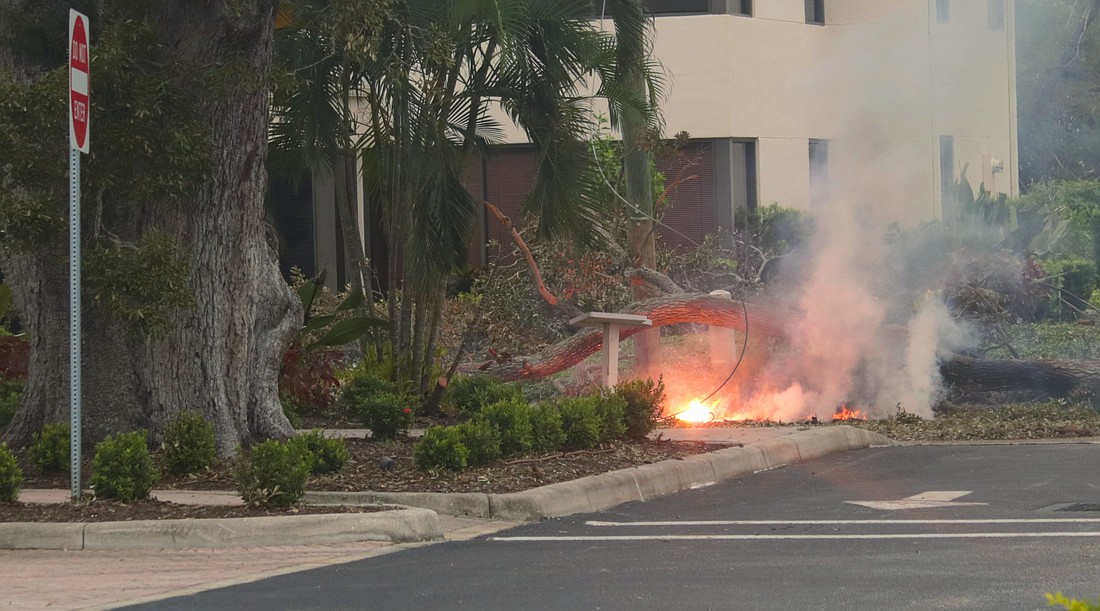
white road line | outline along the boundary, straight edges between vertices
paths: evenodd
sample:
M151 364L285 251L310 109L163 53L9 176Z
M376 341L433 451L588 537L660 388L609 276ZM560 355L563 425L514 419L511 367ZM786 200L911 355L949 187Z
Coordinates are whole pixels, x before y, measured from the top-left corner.
M872 540L895 539L1006 539L1029 538L1093 538L1100 537L1100 531L1083 532L1034 532L1012 533L920 533L904 534L898 533L880 534L822 535L792 534L758 535L632 535L584 536L537 536L491 537L489 540L503 542L609 542L642 541L770 540Z
M1025 518L1021 519L919 519L905 520L899 519L839 520L723 520L701 521L645 521L635 522L587 521L585 525L601 527L658 527L681 526L762 526L791 525L896 525L913 524L917 525L938 524L1019 524L1034 523L1038 524L1079 523L1100 523L1100 518Z

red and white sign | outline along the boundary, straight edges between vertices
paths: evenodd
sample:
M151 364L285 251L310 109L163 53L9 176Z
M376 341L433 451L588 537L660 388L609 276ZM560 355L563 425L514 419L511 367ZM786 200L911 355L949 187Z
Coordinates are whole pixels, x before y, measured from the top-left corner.
M69 32L70 134L70 144L72 148L86 154L89 152L90 118L89 78L90 71L89 50L89 22L86 16L74 10L70 10Z

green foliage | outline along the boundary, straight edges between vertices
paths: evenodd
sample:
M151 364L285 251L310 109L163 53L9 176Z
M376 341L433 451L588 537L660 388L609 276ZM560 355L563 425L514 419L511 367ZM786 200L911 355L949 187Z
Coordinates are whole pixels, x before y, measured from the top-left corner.
M52 473L60 473L66 471L70 465L70 432L68 424L45 424L40 432L32 434L32 441L28 451L31 462L43 472Z
M304 455L308 457L311 473L317 475L334 473L339 472L350 458L350 453L347 448L346 441L342 438L327 438L321 429L317 429L297 435L287 442L295 447Z
M532 429L530 419L530 407L523 398L494 403L483 408L477 418L486 420L500 432L501 440L501 452L506 456L524 454L530 451L532 443Z
M5 443L0 443L0 502L14 502L18 500L19 493L23 479L23 474L17 463L15 456Z
M759 235L761 248L770 253L777 255L783 255L803 245L812 233L814 229L813 219L804 211L790 208L785 208L774 203L759 210Z
M165 235L151 232L135 244L106 240L93 245L85 251L83 262L84 293L92 305L103 308L117 318L135 324L136 328L146 333L157 331L165 326L174 311L190 307L194 300L188 284L189 268L186 258Z
M148 498L150 492L160 476L154 464L146 442L147 432L141 430L112 435L96 445L91 478L89 482L97 498L125 501L143 500Z
M200 118L194 103L215 83L209 72L173 59L170 46L161 43L148 11L112 1L100 14L92 58L96 74L91 113L95 118L95 153L85 158L83 177L83 233L86 237L84 289L86 302L101 308L144 334L166 323L176 311L191 304L186 250L156 229L162 217L191 203L213 164L210 126ZM55 148L65 137L67 62L53 54L40 54L42 74L31 78L0 78L0 201L0 230L5 236L5 247L24 252L40 249L64 234L67 198L67 160ZM14 46L13 57L28 59L26 41L17 39L15 29L0 44ZM56 38L57 48L64 49L63 38Z
M0 430L12 420L22 398L24 384L24 379L6 379L0 378Z
M659 378L655 383L652 379L640 379L623 382L615 387L615 393L625 400L624 414L625 434L626 438L636 441L642 441L656 428L663 410L665 397L665 390L663 379Z
M452 379L447 387L443 400L445 410L453 414L470 415L477 414L485 406L501 402L523 399L523 392L519 385L513 383L505 382L490 376L477 375L473 376L458 376Z
M406 433L413 421L413 403L410 398L393 390L393 385L387 381L369 376L355 378L343 386L340 402L350 412L357 415L364 426L370 429L374 439L390 439Z
M626 401L623 397L612 393L602 393L592 398L595 408L600 420L600 442L602 443L621 439L625 433L626 427L624 421Z
M599 398L591 397L563 399L556 404L561 417L564 440L563 447L572 450L578 450L592 448L598 446L601 440L601 434L604 428L600 412L596 409Z
M280 401L283 413L293 428L299 428L301 423L301 417L300 410L297 403L293 399L280 394Z
M180 414L166 427L162 444L164 461L168 471L175 474L189 474L204 471L216 462L217 457L214 427L198 413L185 413Z
M419 468L424 470L439 469L445 469L453 471L459 471L467 467L469 459L470 452L463 442L463 431L456 427L430 427L417 443L414 449L414 459Z
M538 453L548 453L557 451L565 445L565 435L563 429L563 423L561 414L553 404L532 405L530 416L532 431L532 451Z
M327 308L325 304L327 290L324 285L326 272L322 271L315 279L304 279L300 275L293 278L293 285L302 303L305 314L305 322L294 341L307 351L322 347L342 346L356 341L386 325L385 321L377 318L355 315L356 310L361 309L367 299L361 291L354 291L335 297L337 303Z
M502 456L501 445L501 433L489 420L479 419L458 425L456 428L460 431L462 443L468 450L468 467L479 467L488 464Z
M1075 599L1070 599L1060 592L1053 594L1049 593L1045 594L1049 607L1061 606L1067 611L1100 611L1100 598L1096 603Z
M268 440L254 445L246 452L239 455L235 470L239 491L247 504L257 506L280 507L288 507L298 503L304 494L306 481L309 475L312 458L298 445L272 440Z

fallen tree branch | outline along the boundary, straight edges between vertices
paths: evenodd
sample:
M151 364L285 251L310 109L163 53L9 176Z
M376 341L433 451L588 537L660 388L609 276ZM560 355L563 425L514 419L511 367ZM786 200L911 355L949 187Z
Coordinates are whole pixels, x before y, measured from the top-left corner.
M546 288L540 271L529 248L515 227L511 219L498 208L486 200L484 204L489 212L503 225L508 229L513 241L522 253L534 278L538 292L546 302L552 305L559 305L559 299Z
M686 293L683 289L670 278L664 274L648 268L641 267L639 268L630 268L625 271L625 275L632 280L638 280L653 285L667 295L673 295Z

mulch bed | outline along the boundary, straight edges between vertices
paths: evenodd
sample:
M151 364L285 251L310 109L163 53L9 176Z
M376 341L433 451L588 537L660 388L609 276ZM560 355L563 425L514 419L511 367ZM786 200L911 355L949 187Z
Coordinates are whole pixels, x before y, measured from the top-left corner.
M47 504L13 503L0 503L0 522L98 522L198 518L228 518L278 516L302 514L367 513L387 509L382 507L306 506L296 508L280 509L272 508L268 509L243 506L215 506L187 505L150 500L130 503L103 501L90 501L77 503Z
M423 471L417 468L412 457L415 440L404 438L391 441L376 441L361 439L346 439L351 458L339 474L310 477L305 488L312 491L392 491L507 493L669 459L678 459L728 446L695 442L655 441L610 444L601 449L498 461L486 467L457 472L441 471ZM226 462L204 473L191 476L163 475L155 489L236 491L231 463ZM41 473L21 455L19 461L24 473L23 488L69 488L68 473ZM392 470L382 470L379 462L385 455L395 461ZM86 484L90 477L90 460L85 460L83 480Z

